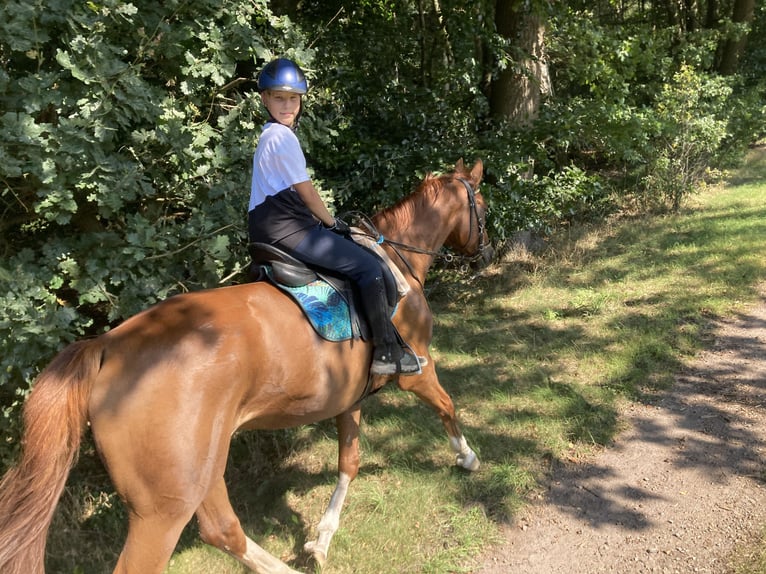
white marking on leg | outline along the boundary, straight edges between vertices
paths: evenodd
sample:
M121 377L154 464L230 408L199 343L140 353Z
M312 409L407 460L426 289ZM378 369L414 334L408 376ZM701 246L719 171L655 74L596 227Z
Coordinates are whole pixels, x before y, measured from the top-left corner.
M349 476L344 473L340 473L337 485L332 495L328 506L318 526L318 536L316 540L307 542L304 546L305 550L313 554L315 559L321 566L327 558L330 543L335 533L339 527L340 516L351 480Z
M238 560L259 574L300 574L300 572L294 570L262 548L248 537L246 537L246 550L243 556L232 555Z
M449 437L452 450L456 453L456 463L460 466L471 471L475 471L480 467L480 462L474 451L469 447L465 438L461 435L460 437Z

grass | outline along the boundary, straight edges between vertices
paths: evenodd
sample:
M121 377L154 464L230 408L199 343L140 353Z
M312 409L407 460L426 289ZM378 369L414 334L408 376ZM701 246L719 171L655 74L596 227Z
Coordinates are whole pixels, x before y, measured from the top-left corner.
M647 400L672 383L674 374L709 341L711 318L727 315L755 300L757 286L766 276L766 152L759 150L728 186L701 191L681 214L652 217L622 218L591 227L563 230L543 256L535 257L521 251L508 254L484 275L462 283L443 282L430 295L436 319L434 354L443 385L455 400L467 438L484 463L474 475L456 469L439 419L411 396L391 387L366 401L364 416L361 474L351 488L325 573L469 572L477 553L497 540L500 524L510 520L541 488L556 461L582 459L609 445L621 429L620 412L629 402ZM336 450L334 425L324 423L287 432L242 435L234 441L227 477L231 498L246 531L254 540L301 571L313 571L299 552L318 522L334 486ZM108 480L93 455L82 456L50 534L48 572L67 574L110 572L125 534L124 511L109 493ZM167 573L245 573L237 562L200 543L192 523L182 537Z
M760 538L757 543L746 546L740 546L735 553L732 566L734 574L762 574L766 573L766 529L761 534Z

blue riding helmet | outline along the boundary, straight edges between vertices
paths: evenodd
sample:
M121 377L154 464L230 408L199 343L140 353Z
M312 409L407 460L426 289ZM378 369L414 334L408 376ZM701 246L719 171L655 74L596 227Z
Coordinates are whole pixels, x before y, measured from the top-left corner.
M274 90L305 94L309 88L303 72L297 64L290 60L285 58L279 58L270 62L263 68L258 77L257 87L259 92L267 90Z

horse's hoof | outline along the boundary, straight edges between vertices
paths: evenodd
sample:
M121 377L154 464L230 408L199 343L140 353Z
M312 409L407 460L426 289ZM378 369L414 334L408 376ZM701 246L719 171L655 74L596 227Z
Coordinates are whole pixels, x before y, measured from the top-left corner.
M325 551L318 549L316 541L309 541L304 546L304 551L311 555L316 563L321 567L323 567L327 559L327 555Z
M478 458L472 450L468 455L458 454L456 460L457 464L462 467L472 472L478 470L480 466L480 462Z

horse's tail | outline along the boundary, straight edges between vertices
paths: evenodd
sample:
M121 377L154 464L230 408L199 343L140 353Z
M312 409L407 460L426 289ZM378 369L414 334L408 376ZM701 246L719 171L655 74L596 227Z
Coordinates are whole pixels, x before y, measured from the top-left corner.
M47 535L55 509L65 485L69 472L77 460L81 440L88 414L88 398L101 362L102 346L98 340L76 342L63 350L40 375L24 407L23 415L24 427L21 456L16 465L10 469L0 482L0 571L4 574L39 574L44 572L44 554Z

